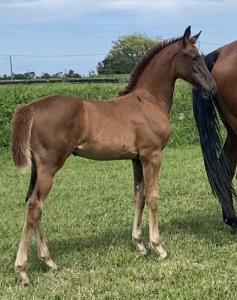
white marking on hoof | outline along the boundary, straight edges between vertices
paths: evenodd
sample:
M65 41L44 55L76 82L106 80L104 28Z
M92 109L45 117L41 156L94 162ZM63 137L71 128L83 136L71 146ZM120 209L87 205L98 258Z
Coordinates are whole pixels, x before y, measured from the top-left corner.
M144 242L138 242L137 240L133 239L133 243L136 248L138 252L139 256L146 256L147 252L147 251L143 243Z
M155 250L155 252L159 255L159 259L162 260L163 260L167 257L167 253L160 244L158 247L155 243L151 242L149 244L150 248Z
M163 252L160 253L159 256L160 254L159 258L160 260L164 260L167 256L167 253L164 249Z
M30 283L29 279L26 273L27 272L22 272L17 274L18 276L18 280L19 278L20 285L24 286L28 286Z
M53 271L53 272L58 270L58 266L54 263L52 259L48 259L50 260L43 260L44 264L52 271Z

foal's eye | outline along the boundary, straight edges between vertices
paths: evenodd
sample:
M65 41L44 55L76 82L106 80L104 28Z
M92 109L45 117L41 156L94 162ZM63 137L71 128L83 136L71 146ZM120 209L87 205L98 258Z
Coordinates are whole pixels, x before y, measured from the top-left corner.
M192 61L198 61L199 57L195 56L197 57L192 57Z

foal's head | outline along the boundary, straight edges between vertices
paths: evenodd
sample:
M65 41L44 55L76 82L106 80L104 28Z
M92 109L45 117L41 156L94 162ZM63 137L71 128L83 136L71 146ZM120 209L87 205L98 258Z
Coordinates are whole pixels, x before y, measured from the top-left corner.
M201 32L194 36L190 38L191 32L191 27L189 26L185 31L183 36L181 40L180 39L181 49L177 54L174 63L175 72L177 77L183 79L187 81L197 88L201 88L206 93L211 94L215 93L216 89L216 85L214 80L207 68L203 57L195 45L199 36Z

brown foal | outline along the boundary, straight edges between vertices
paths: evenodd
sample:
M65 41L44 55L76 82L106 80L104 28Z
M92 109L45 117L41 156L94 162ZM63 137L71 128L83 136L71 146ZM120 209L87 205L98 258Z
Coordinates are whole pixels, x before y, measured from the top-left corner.
M27 197L28 202L26 218L15 263L15 269L22 284L28 284L29 280L26 271L28 252L32 231L36 236L38 254L41 260L51 269L57 269L56 265L51 258L42 232L40 223L44 200L47 196L52 186L55 174L63 165L67 157L72 154L91 159L102 160L131 159L133 163L135 215L132 236L133 241L140 255L146 255L146 250L142 237L142 213L146 201L149 211L149 232L150 244L163 260L167 255L161 244L157 216L157 210L159 195L156 186L161 164L161 152L167 143L170 135L170 122L169 117L176 78L182 78L197 87L201 87L205 93L214 93L216 86L195 44L200 33L190 38L191 31L189 26L185 31L183 37L163 42L150 50L137 65L131 77L128 87L116 98L110 101L103 101L83 100L77 97L68 97L60 95L49 96L20 107L16 112L12 127L12 154L15 165L20 168L31 167L32 173L31 180Z

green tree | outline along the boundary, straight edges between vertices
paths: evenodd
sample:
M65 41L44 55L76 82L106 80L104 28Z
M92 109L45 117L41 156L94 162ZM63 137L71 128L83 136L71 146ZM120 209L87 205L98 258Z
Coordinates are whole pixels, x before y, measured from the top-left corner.
M107 55L103 61L98 63L97 68L98 74L126 74L131 73L135 65L140 58L153 46L160 41L157 39L152 39L143 34L134 34L130 35L124 36L113 42L112 48Z
M43 73L41 77L41 79L49 79L51 77L49 73L45 72L47 73Z
M65 77L70 78L81 78L81 75L77 73L76 74L73 70L69 70L68 73L65 74Z

